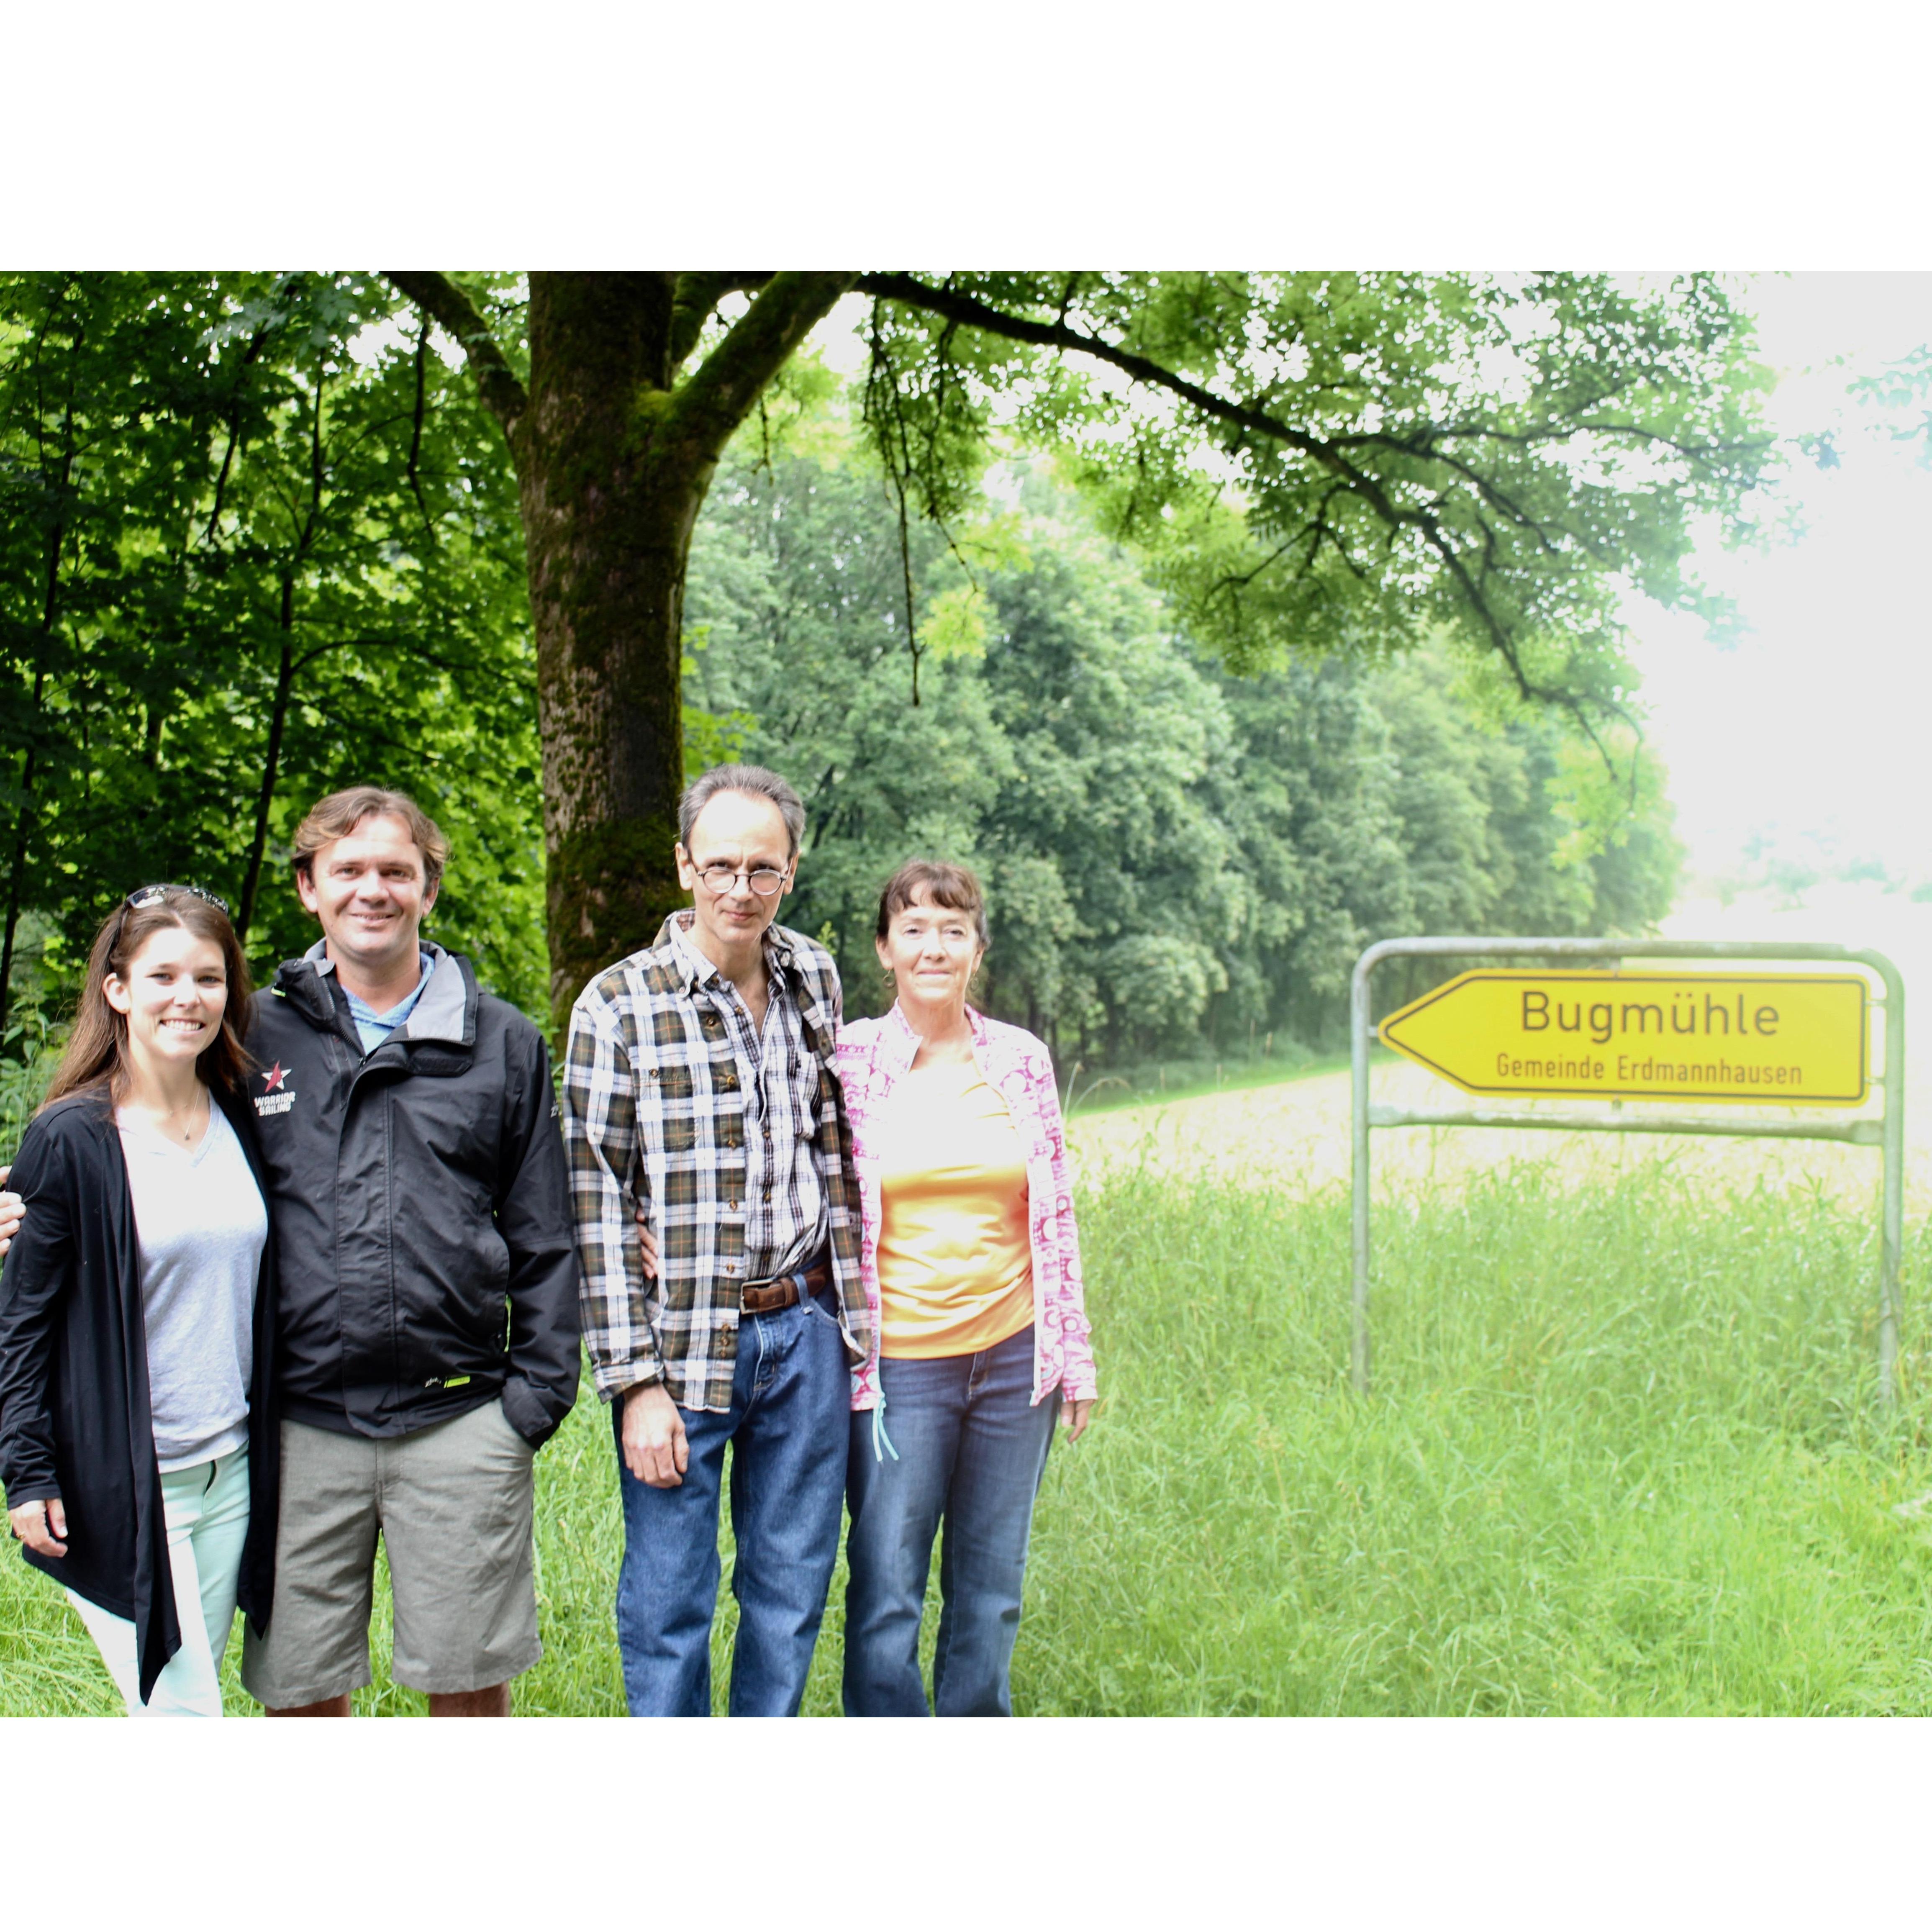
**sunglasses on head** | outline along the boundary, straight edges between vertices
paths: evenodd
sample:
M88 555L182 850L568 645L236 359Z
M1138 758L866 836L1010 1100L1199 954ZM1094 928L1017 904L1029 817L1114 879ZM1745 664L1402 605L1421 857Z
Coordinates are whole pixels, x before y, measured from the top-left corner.
M171 891L184 892L214 907L226 916L230 910L226 901L197 886L169 883L144 885L128 893L124 902L126 909L143 910L164 903L166 895Z

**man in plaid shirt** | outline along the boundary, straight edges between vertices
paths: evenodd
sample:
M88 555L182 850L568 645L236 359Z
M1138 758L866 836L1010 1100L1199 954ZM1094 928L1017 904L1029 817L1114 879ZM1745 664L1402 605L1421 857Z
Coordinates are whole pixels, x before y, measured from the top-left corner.
M564 1076L564 1126L582 1277L583 1327L600 1394L613 1405L626 1532L616 1612L628 1706L634 1714L710 1714L710 1632L718 1583L718 1518L725 1444L733 1444L734 1589L740 1607L729 1702L732 1714L795 1714L801 1700L837 1552L844 1480L850 1369L868 1358L871 1323L859 1270L860 1214L848 1125L832 1060L842 1003L836 967L823 947L772 921L794 879L805 812L795 790L763 767L728 765L704 774L681 800L677 864L694 904L667 920L652 946L617 963L585 988L573 1008Z

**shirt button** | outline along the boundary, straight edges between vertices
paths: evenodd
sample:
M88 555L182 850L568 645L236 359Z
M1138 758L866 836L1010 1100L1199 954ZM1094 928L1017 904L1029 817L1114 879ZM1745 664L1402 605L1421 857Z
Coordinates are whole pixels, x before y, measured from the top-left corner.
M723 1271L727 1275L734 1274L736 1271L736 1264L727 1262L724 1266Z

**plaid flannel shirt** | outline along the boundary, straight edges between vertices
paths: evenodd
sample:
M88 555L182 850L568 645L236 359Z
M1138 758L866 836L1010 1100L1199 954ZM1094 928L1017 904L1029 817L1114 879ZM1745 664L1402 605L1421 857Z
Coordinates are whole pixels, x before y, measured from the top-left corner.
M730 1408L746 1259L745 1101L730 1032L710 1004L696 997L694 968L671 943L669 920L652 946L617 963L586 986L573 1008L563 1072L563 1126L580 1268L583 1329L599 1394L607 1402L632 1386L661 1381L681 1407L723 1412ZM807 1044L818 1064L816 1150L829 1222L829 1244L848 1359L856 1367L870 1355L874 1327L860 1270L860 1216L850 1130L832 1063L842 1003L836 967L823 947L776 924L766 933L766 959L788 973ZM634 1214L646 1206L660 1254L658 1279L644 1277ZM672 915L688 932L689 910Z

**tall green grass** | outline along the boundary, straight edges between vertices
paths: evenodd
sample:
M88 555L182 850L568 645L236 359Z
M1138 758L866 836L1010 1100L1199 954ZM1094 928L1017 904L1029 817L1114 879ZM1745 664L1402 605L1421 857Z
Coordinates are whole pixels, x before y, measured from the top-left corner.
M1114 1176L1083 1204L1083 1228L1105 1401L1086 1442L1054 1448L1041 1497L1015 1677L1016 1707L1035 1713L1864 1712L1932 1710L1932 1513L1912 1510L1932 1488L1932 1408L1920 1364L1923 1231L1909 1252L1904 1400L1887 1415L1874 1400L1876 1222L1820 1190L1768 1188L1717 1199L1679 1178L1665 1157L1586 1193L1531 1165L1378 1207L1375 1391L1362 1399L1348 1386L1347 1203L1337 1195L1296 1202L1222 1184L1190 1187L1154 1172ZM538 1582L547 1657L516 1688L520 1712L617 1712L622 1706L610 1608L620 1538L608 1413L587 1396L538 1463ZM0 1566L0 1712L113 1708L92 1649L54 1591L15 1559ZM806 1708L836 1710L842 1573L820 1645ZM414 1711L423 1700L384 1685L361 1698L369 1711ZM721 1708L732 1624L728 1585L716 1645Z

